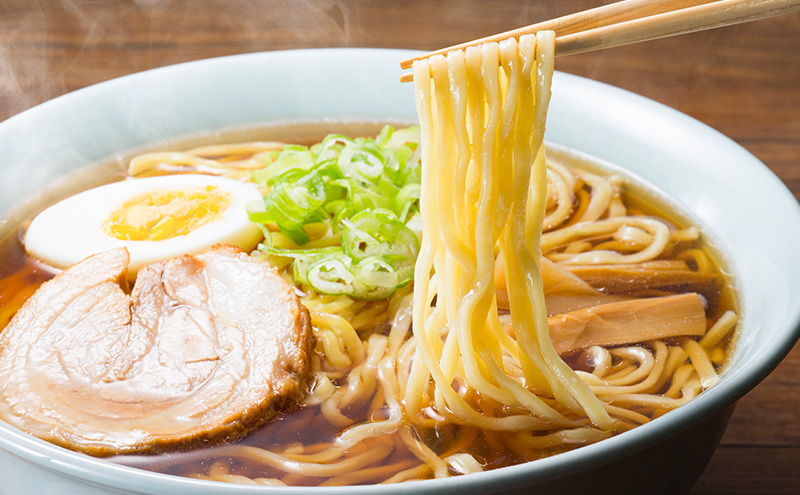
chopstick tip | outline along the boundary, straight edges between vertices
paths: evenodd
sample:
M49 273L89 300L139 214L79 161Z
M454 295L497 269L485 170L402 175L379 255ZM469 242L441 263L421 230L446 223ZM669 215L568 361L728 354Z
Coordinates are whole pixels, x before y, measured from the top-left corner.
M412 72L409 72L401 74L400 78L400 82L402 83L411 82L413 81L413 74Z

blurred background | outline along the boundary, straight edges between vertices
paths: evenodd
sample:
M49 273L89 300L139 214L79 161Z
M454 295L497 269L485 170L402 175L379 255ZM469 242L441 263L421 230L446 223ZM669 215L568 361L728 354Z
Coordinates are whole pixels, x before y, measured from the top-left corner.
M92 84L156 67L212 57L252 52L317 47L377 47L431 50L608 3L598 0L445 0L439 1L319 0L0 0L0 122L39 103ZM557 59L556 69L619 86L680 110L733 138L767 164L800 199L800 13L731 27ZM800 352L796 349L770 377L740 401L724 439L692 494L800 494ZM759 190L746 200L758 209Z

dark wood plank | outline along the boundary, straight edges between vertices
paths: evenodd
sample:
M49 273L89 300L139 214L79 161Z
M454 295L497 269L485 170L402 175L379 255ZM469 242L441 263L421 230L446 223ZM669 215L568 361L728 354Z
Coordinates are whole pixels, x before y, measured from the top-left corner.
M691 493L697 495L727 494L732 495L795 495L800 484L800 473L797 469L797 457L799 453L797 447L779 447L765 448L741 446L734 447L723 445L718 449L703 476L697 483ZM763 462L753 461L767 455L769 459L769 471L765 472Z

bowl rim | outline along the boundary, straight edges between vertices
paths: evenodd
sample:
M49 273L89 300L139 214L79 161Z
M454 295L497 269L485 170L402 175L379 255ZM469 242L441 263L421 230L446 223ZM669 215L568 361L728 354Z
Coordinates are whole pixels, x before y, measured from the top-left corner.
M789 352L800 336L800 304L796 304L782 320L783 326L780 336L760 351L760 357L754 366L724 382L718 389L712 388L684 406L647 424L598 443L536 461L471 475L437 480L412 481L380 487L383 493L406 493L410 491L439 492L462 490L473 492L487 492L555 479L569 472L579 471L610 462L644 449L675 435L713 413L733 403L767 376ZM94 458L58 447L0 422L0 448L28 461L65 476L110 489L123 488L133 493L168 493L185 491L199 494L214 493L298 493L374 493L375 486L325 487L259 487L223 484L155 473ZM97 91L121 91L147 77L169 77L176 71L205 70L217 64L246 63L279 57L310 59L317 57L336 58L351 60L366 57L370 60L389 59L398 61L422 52L410 50L363 48L324 48L251 53L195 61L148 70L103 82L63 95L13 116L0 124L0 142L7 129L41 118L59 107L93 95ZM800 206L784 184L764 165L743 148L720 133L694 119L652 100L603 83L564 73L557 73L554 84L584 88L601 93L612 100L639 106L656 115L662 115L674 125L683 126L687 132L697 132L751 159L761 166L754 172L764 180L773 183L775 196L771 199L785 203L795 223L800 226ZM604 460L598 463L594 456L599 456ZM795 294L793 301L800 301Z

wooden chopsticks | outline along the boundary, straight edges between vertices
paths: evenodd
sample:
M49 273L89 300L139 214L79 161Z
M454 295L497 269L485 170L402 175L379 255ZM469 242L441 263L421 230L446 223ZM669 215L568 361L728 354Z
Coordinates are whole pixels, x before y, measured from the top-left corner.
M563 55L586 52L720 27L800 11L800 0L626 0L546 21L427 53L401 62L401 68L410 69L414 61L488 42L497 42L544 30L553 30L556 34L556 55ZM405 73L400 77L401 83L413 80L413 73Z

